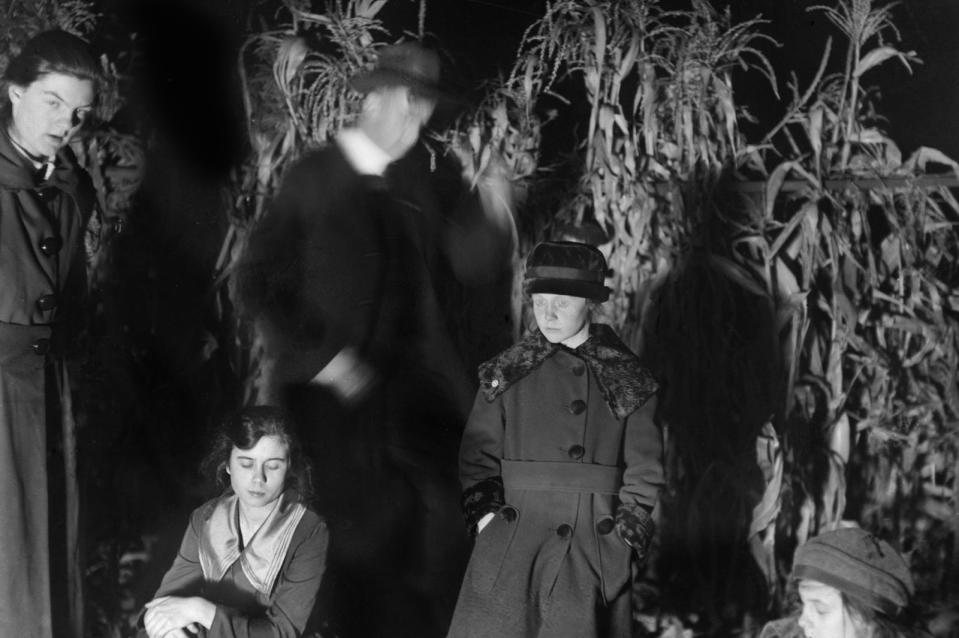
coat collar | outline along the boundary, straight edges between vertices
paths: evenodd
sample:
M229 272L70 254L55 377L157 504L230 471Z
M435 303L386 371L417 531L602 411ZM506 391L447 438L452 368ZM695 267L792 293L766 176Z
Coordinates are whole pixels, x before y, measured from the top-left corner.
M358 128L347 128L340 131L336 141L350 165L361 175L372 175L381 177L385 174L387 167L392 161L391 157L371 140L365 132Z
M243 573L258 592L269 596L284 560L295 530L306 510L305 506L292 498L289 493L283 493L277 505L258 530L241 551L238 515L238 497L233 493L216 500L199 533L199 557L204 578L208 582L219 582L238 559Z
M488 401L492 401L514 384L535 370L546 360L558 352L565 351L583 360L592 373L612 414L618 418L624 418L643 405L658 390L658 385L648 370L641 366L637 357L626 347L609 326L602 324L591 324L588 340L574 350L559 344L551 344L538 329L514 345L479 367L481 390Z
M80 181L78 164L72 151L65 145L58 153L53 170L45 180L39 178L37 171L30 160L17 150L9 136L7 120L0 120L0 186L15 190L29 190L41 187L54 187L76 197Z

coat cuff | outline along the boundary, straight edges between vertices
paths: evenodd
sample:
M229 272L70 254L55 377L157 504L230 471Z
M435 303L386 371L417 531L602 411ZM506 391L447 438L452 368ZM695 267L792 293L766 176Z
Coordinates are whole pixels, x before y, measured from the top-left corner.
M642 506L634 505L620 504L616 512L616 529L623 541L635 551L641 564L646 560L650 543L655 530L655 523L650 514Z
M505 503L504 488L501 476L496 476L482 480L463 491L462 503L463 511L468 527L473 528L482 516L491 512L497 512Z

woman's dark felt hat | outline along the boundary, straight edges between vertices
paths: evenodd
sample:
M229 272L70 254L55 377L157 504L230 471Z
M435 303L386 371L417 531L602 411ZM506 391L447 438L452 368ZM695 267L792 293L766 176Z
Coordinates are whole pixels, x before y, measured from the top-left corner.
M527 294L542 293L560 294L585 298L600 302L606 301L609 297L611 290L603 284L608 274L607 264L603 255L597 248L584 243L564 241L546 241L538 244L534 247L527 258L524 285Z
M903 608L907 607L914 592L914 584L908 567L902 557L891 545L860 528L840 528L812 538L798 548L794 559L792 578L814 580L836 588L865 606L895 617Z
M374 67L357 73L350 80L351 87L358 92L364 94L381 87L390 86L406 86L421 96L438 100L448 99L450 95L440 86L440 61L437 53L414 42L403 42L397 44L385 46L379 50Z

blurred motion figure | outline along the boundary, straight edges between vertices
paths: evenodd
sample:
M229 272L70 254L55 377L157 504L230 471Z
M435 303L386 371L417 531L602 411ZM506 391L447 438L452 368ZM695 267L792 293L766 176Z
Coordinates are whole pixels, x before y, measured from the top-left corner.
M413 148L439 101L448 97L439 85L440 67L437 54L413 42L382 47L375 67L353 77L352 85L365 96L356 126L342 130L333 143L303 157L286 175L270 211L251 238L241 277L242 295L263 333L272 377L262 401L277 399L294 410L303 426L320 477L317 507L330 518L332 538L328 597L336 632L343 636L441 636L445 632L467 551L467 540L459 523L456 451L473 388L450 339L436 298L434 257L438 252L451 261L452 271L467 279L494 276L505 268L512 251L512 221L508 208L509 185L499 173L477 181L480 192L463 196L456 211L435 211L415 198L431 177L392 170Z

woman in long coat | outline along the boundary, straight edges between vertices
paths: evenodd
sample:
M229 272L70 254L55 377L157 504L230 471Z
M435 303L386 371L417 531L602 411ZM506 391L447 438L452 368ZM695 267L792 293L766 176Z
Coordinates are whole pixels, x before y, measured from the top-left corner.
M590 323L591 304L607 300L605 259L596 248L572 242L546 242L535 247L527 262L525 288L530 293L538 330L480 367L480 388L461 443L460 472L467 520L478 532L449 633L449 637L629 637L631 622L630 584L636 567L644 560L653 529L652 510L663 482L662 434L654 422L656 382L608 326Z
M61 347L68 339L64 332L85 283L83 235L94 206L94 192L89 178L66 145L93 107L99 65L83 40L61 31L49 31L32 38L4 70L4 87L9 101L0 115L0 636L80 635L77 484L73 421L70 416L69 391Z

